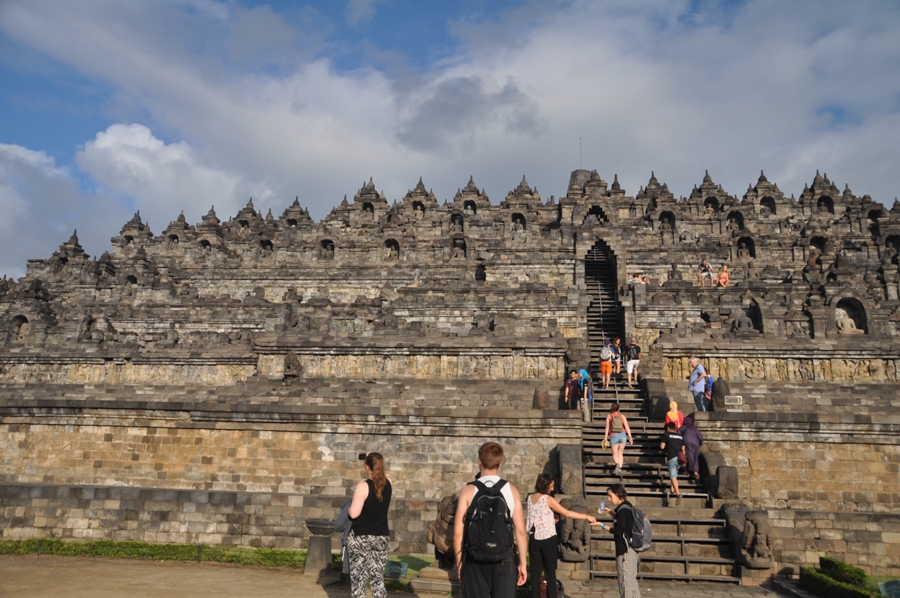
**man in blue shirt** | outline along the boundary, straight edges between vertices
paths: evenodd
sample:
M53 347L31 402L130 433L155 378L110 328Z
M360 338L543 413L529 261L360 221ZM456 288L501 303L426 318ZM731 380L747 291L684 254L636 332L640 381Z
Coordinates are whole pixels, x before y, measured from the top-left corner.
M689 362L692 368L692 372L689 381L689 389L692 393L696 409L703 412L707 411L705 395L705 390L707 373L697 357L692 357Z

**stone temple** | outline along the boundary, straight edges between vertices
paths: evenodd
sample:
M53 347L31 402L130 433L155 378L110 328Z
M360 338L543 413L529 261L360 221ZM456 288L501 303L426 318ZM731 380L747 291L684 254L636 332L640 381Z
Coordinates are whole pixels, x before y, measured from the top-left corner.
M88 258L74 233L52 256L29 261L25 278L0 281L0 539L45 537L290 548L307 546L306 518L333 518L361 474L357 453L382 451L395 485L391 522L394 551L431 554L429 524L439 518L440 501L474 476L477 446L497 439L508 451L502 473L525 493L542 470L555 473L562 494L594 511L608 484L622 480L636 503L654 520L654 547L642 559L641 576L759 584L830 554L877 574L900 575L900 273L900 202L889 210L818 173L795 199L762 176L739 197L726 191L707 174L686 198L677 198L654 176L633 196L593 171L577 170L561 198L545 200L524 179L497 204L470 180L451 200L440 202L422 182L393 204L369 181L317 224L297 200L279 216L259 213L251 203L227 219L212 210L195 225L180 216L155 234L136 213L100 258ZM686 381L695 355L717 379L716 410L696 417L705 439L700 482L683 481L685 504L668 508L663 461L656 440L669 399L693 412ZM604 392L595 380L594 423L561 406L567 370L590 368L595 377L602 338L634 336L642 349L640 388L628 389L620 379ZM583 580L615 576L609 538L589 533L570 547L561 578ZM636 432L622 479L613 475L609 451L601 448L604 416L617 399ZM696 274L701 257L732 272L726 288L700 287ZM747 548L748 527L766 538ZM628 284L633 272L647 276L649 284Z

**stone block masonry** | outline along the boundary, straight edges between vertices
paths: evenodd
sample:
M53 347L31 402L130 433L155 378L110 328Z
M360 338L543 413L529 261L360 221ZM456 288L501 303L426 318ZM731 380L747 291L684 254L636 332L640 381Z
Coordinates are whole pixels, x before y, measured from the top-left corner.
M822 511L785 510L768 510L772 530L773 548L777 572L789 575L799 575L800 567L816 566L819 556L829 556L862 568L872 575L897 575L900 558L900 515L893 513L865 513Z
M0 523L3 539L22 539L47 537L75 540L101 540L293 549L306 549L309 535L304 523L307 518L335 518L346 496L182 490L112 486L73 486L0 484ZM424 539L428 523L434 519L436 501L394 499L389 514L393 550L401 554L427 554L428 548Z
M751 413L697 414L698 425L705 438L704 450L713 450L726 456L727 465L737 467L742 501L754 508L841 512L900 513L900 445L896 442L900 431L900 418L893 416L834 415L810 413Z
M307 407L295 409L233 408L226 411L146 411L121 405L117 408L73 410L34 407L0 419L0 477L10 502L3 502L3 537L39 536L123 539L168 542L197 542L276 547L302 547L307 534L301 520L307 517L333 517L363 473L357 454L373 450L384 453L395 490L396 540L406 552L426 553L425 528L434 517L436 501L456 491L475 476L477 448L486 440L497 440L507 451L502 473L525 492L547 463L556 444L580 444L580 419L566 412L467 410L428 409Z

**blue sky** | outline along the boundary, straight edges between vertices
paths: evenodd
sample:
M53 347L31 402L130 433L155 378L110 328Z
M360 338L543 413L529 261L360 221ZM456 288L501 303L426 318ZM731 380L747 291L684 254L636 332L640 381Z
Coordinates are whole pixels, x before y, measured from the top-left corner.
M653 172L678 195L687 195L706 170L731 194L741 196L762 170L788 194L800 192L818 170L890 207L898 191L895 177L900 155L900 4L893 0L850 3L836 0L780 1L648 0L462 1L340 0L313 3L186 0L131 2L120 0L0 0L0 257L0 274L22 276L27 258L48 257L76 228L88 253L98 256L137 208L157 235L182 210L194 223L214 204L220 216L230 217L252 196L257 207L278 214L297 196L318 220L371 177L390 200L402 197L421 177L442 201L473 177L496 203L525 176L544 196L565 194L569 172L582 164L610 180L616 173L629 195L637 192Z

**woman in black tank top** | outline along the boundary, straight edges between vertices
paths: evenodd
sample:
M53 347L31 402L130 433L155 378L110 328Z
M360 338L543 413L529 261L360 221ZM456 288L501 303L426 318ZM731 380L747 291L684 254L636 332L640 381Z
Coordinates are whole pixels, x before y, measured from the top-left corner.
M380 453L367 453L364 466L369 479L359 482L355 490L349 512L352 523L347 545L350 564L351 598L364 598L366 582L370 583L373 598L384 598L386 594L383 575L389 549L389 528L387 515L390 507L392 488L390 480L386 478L383 458Z

